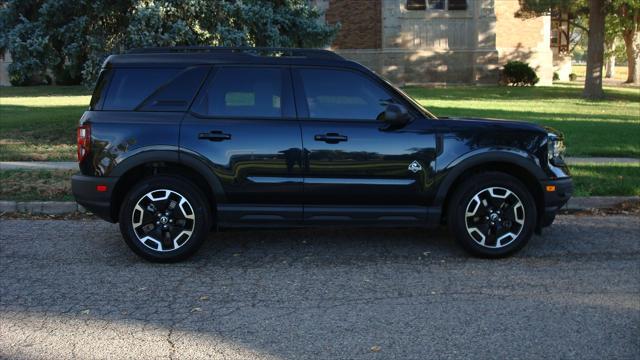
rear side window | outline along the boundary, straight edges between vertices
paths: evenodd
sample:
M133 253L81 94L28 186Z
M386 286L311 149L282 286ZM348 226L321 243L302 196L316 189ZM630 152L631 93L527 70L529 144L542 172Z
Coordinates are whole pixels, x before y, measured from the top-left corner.
M358 120L376 120L385 110L388 103L392 101L393 96L381 86L365 76L351 71L327 69L298 69L302 80L310 119L335 119Z
M278 68L260 68L224 67L217 70L212 80L208 84L202 95L193 107L193 112L206 116L225 117L283 117L283 77L282 70Z
M114 69L111 75L111 79L103 106L103 110L133 110L162 85L168 81L179 72L180 69L169 68L147 69Z
M138 110L145 111L175 111L179 112L188 110L190 104L203 82L210 68L201 66L197 67L188 68L178 74L169 82L162 86L138 107Z

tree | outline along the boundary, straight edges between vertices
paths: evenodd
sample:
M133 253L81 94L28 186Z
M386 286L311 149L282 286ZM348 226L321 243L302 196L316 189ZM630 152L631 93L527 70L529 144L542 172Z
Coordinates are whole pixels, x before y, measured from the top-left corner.
M599 99L604 97L604 93L602 85L604 54L605 28L605 0L589 0L589 30L586 75L583 96L590 99Z
M534 16L547 15L553 12L561 12L570 14L570 18L572 18L571 25L582 29L588 33L587 66L583 96L587 98L594 99L602 98L605 95L602 87L602 76L604 60L605 22L606 6L610 0L588 0L588 4L585 0L520 0L521 9L517 14L521 16ZM588 17L589 28L584 28L583 21L576 21L578 18Z
M124 52L134 47L189 45L261 46L282 47L320 47L328 45L338 29L319 22L320 12L303 0L83 0L9 0L0 6L0 51L7 49L11 52L14 62L9 70L12 81L16 84L29 84L53 77L56 81L94 83L105 57L110 54Z
M605 78L614 78L615 76L616 58L617 60L618 41L620 33L616 26L614 26L615 22L615 19L611 19L609 15L605 22L605 40L604 44L605 52Z
M625 44L628 66L628 77L626 81L628 83L640 84L640 69L637 68L640 66L640 0L614 0L614 12L618 17L615 23L620 30Z

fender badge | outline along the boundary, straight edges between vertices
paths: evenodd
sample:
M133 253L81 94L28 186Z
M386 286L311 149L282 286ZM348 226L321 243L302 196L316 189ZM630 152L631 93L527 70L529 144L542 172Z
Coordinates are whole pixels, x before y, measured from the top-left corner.
M408 166L408 170L413 171L411 172L416 173L422 170L423 169L422 167L418 161L414 161Z

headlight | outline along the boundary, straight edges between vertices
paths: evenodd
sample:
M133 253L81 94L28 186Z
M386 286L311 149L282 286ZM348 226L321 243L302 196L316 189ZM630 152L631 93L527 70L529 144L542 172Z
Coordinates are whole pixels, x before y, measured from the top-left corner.
M555 134L549 134L548 141L548 157L551 162L554 159L560 158L564 155L565 148L563 140Z

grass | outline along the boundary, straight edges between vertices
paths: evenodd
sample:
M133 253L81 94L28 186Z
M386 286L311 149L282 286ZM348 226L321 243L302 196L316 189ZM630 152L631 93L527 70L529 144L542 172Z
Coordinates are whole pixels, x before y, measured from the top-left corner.
M603 156L640 157L640 88L606 88L607 99L600 101L587 101L581 98L582 87L571 84L562 84L551 87L517 88L509 87L480 87L466 86L443 88L407 87L407 92L414 97L424 106L439 116L485 117L531 121L556 128L564 132L567 138L567 155L572 156ZM73 160L75 155L75 128L80 117L90 102L89 91L82 87L40 86L28 87L0 88L0 161L17 160Z
M575 189L574 196L640 196L640 164L624 164L590 165L586 164L571 166L571 173L574 179Z
M73 160L75 155L75 129L82 114L87 109L90 99L87 90L78 86L64 87L38 86L30 87L0 88L0 161L15 160Z
M628 72L628 67L626 66L616 66L615 68L615 72L613 80L620 81L625 81L627 80ZM580 77L584 78L586 73L586 65L572 65L572 72L579 76Z
M70 186L70 178L75 170L0 170L0 200L27 201L37 200L42 201L73 201ZM577 165L571 166L575 187L575 196L640 196L640 164L608 164L606 165Z
M460 87L438 88L409 87L404 89L425 107L439 116L464 117L481 117L530 121L555 128L566 133L567 156L599 156L640 157L640 88L606 88L607 99L598 101L588 101L581 98L582 88L576 85L564 84L551 87Z
M2 170L0 173L0 200L27 201L72 201L71 186L70 179L75 170Z

